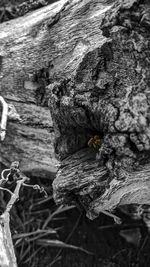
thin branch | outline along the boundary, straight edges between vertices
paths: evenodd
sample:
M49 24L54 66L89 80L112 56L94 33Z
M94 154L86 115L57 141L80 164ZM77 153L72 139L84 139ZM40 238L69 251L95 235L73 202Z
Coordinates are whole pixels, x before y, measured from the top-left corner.
M44 197L47 198L48 196L47 192L45 191L44 187L40 187L39 185L35 184L36 185L32 185L24 183L22 184L26 187L34 188L32 189L38 190L41 192L39 193L44 193Z
M6 209L4 213L9 213L12 207L16 201L19 197L19 192L21 187L23 183L26 179L26 177L24 177L24 178L18 181L17 180L17 184L13 194L7 205Z
M1 176L0 185L4 185L2 184L5 183L8 181L10 173L10 169L5 169L1 172ZM4 174L5 172L9 172L6 177L5 179Z
M119 224L123 223L122 222L121 218L120 218L117 216L113 214L112 213L105 210L101 211L102 213L108 216L113 218L115 222L115 223Z
M0 190L7 191L12 197L13 195L13 194L9 189L5 188L4 188L0 186Z

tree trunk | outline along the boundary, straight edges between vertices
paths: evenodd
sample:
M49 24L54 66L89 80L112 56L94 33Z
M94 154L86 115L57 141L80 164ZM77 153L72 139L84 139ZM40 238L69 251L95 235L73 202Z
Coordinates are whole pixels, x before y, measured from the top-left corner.
M0 93L9 103L13 103L23 119L22 123L9 122L5 141L1 145L0 161L5 165L15 160L20 160L22 170L34 175L49 176L56 173L59 162L55 159L53 142L55 134L55 151L60 161L60 166L53 184L55 202L60 203L68 203L74 201L82 205L91 219L95 218L101 211L112 210L119 205L130 204L150 204L150 182L149 178L150 170L149 152L150 148L150 88L150 35L149 31L150 23L150 5L148 0L101 1L97 0L63 0L54 4L43 8L28 15L0 25L1 65L1 86Z

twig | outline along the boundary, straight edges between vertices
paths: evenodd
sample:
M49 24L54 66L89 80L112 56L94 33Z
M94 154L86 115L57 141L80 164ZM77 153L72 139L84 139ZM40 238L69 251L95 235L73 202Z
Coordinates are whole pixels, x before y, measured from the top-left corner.
M10 174L10 170L12 169L8 168L10 169L4 169L1 173L1 178L5 180L7 180ZM7 178L4 178L4 174L7 170L9 172L7 176L5 177Z
M44 187L40 187L40 186L36 184L34 185L27 184L23 182L23 184L25 187L29 187L35 189L35 190L39 190L41 192L39 193L44 193L44 197L47 198L48 196L47 192L45 191Z
M12 197L13 195L13 194L9 189L5 188L4 188L0 186L0 190L7 191Z
M122 222L121 218L120 218L117 216L113 214L112 213L105 210L101 211L102 213L108 216L113 218L115 222L115 223L119 224L123 223Z
M7 205L6 209L4 213L9 213L12 207L16 201L19 197L19 192L21 187L24 182L25 180L26 182L26 176L24 176L21 180L17 181L17 184L13 194L10 200Z

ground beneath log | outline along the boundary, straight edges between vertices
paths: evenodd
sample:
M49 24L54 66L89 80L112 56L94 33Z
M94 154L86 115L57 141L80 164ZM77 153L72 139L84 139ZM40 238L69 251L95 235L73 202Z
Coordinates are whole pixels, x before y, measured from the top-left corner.
M68 210L61 208L55 206L52 196L52 188L48 180L44 181L40 181L39 179L36 181L32 179L33 184L37 183L45 188L49 196L48 199L44 199L43 195L39 196L39 193L32 189L28 188L21 189L20 199L16 204L12 212L11 223L13 237L18 263L18 267L25 267L29 266L34 267L48 267L52 266L57 267L138 267L146 267L150 266L150 256L149 252L150 248L150 240L147 228L142 221L132 220L129 216L118 211L117 215L121 217L122 221L122 225L116 225L112 218L102 214L96 219L92 221L87 218L84 212L74 207ZM61 241L67 244L76 246L78 249L65 248L64 245L56 247L55 244L55 240ZM128 229L130 238L128 243L121 235L121 232ZM31 234L40 229L45 230L45 235ZM52 230L56 230L56 234L49 234L47 233ZM3 197L3 202L7 200ZM85 249L82 251L78 248ZM54 243L49 244L49 241ZM22 239L20 234L22 234Z
M37 184L46 190L48 197L44 199L44 194L32 188L27 187L23 187L20 193L20 197L11 211L11 229L18 265L18 267L48 267L52 266L57 267L140 267L146 267L150 266L150 240L148 230L142 221L134 220L129 216L121 212L120 210L116 211L116 215L122 219L122 224L116 225L112 218L102 214L96 219L93 222L86 217L85 212L72 206L68 207L57 207L53 201L52 192L52 187L48 179L37 179L30 177L30 184ZM8 193L0 190L0 213L4 212L9 199ZM14 184L7 184L7 188L13 191ZM75 247L65 248L65 243ZM128 234L125 239L123 236L124 230ZM38 232L39 230L44 232Z
M141 228L142 236L139 246L127 243L124 239L120 237L120 227L114 225L112 220L102 215L95 221L91 221L83 215L80 220L78 225L69 241L69 243L83 248L90 252L93 252L93 255L89 255L81 252L77 252L70 249L66 250L64 249L61 253L62 259L52 265L48 265L48 263L52 262L58 252L55 251L51 252L51 248L45 250L45 257L42 258L38 266L72 267L130 267L128 266L137 267L144 267L150 266L150 256L149 252L150 244L150 240L147 235L146 230L144 227ZM72 230L78 219L80 214L77 210L73 210L66 214L66 219L59 224L63 226L63 231L60 232L60 238L65 241ZM47 256L51 253L51 257Z

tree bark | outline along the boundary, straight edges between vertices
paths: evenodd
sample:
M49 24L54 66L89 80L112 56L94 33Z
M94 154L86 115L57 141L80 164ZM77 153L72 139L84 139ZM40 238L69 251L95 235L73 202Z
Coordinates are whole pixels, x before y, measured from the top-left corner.
M150 186L149 178L150 166L149 156L150 146L150 107L150 79L150 35L149 31L150 23L150 5L148 0L120 0L109 1L89 0L75 0L71 1L63 0L53 5L45 7L33 13L8 23L3 23L0 27L1 61L1 85L0 94L8 101L14 103L23 120L22 124L9 122L6 139L1 145L1 156L0 161L4 164L21 158L21 167L23 171L27 170L36 174L40 171L40 175L56 174L58 162L54 156L53 147L60 161L60 166L53 184L55 202L60 203L78 202L82 205L91 219L95 218L101 211L112 210L119 205L130 204L150 204L149 192ZM100 141L97 145L94 136L99 136ZM53 146L54 135L55 135L55 145ZM48 112L49 108L51 112L51 118ZM89 140L92 147L88 146Z

